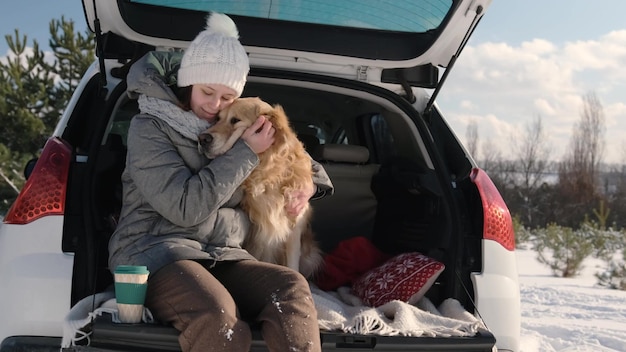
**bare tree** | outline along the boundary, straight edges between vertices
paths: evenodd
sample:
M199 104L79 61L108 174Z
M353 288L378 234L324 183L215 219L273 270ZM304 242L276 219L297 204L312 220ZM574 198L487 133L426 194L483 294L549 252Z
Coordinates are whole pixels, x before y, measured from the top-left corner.
M608 222L612 228L622 228L626 227L626 220L622 214L626 214L626 142L621 142L621 159L619 163L612 166L607 173L603 173L603 177L605 178L605 189L604 191L608 200L607 207L611 210Z
M547 142L547 136L543 127L541 116L536 116L536 118L525 127L524 132L520 137L513 136L512 143L513 154L516 158L516 173L519 177L515 178L515 186L519 198L520 204L523 208L523 222L528 226L533 226L538 224L533 224L533 214L538 211L536 207L539 201L535 196L545 179L545 172L547 168L550 148Z
M481 155L484 156L481 162L482 163L482 167L488 174L500 192L502 196L507 202L511 198L510 193L512 190L511 186L512 184L512 164L510 161L504 160L500 149L489 139L482 144Z
M605 142L604 138L605 122L603 107L595 93L591 92L583 96L583 107L579 121L575 126L571 137L569 150L559 168L559 177L560 195L569 217L569 225L575 226L589 213L593 207L598 205L601 197L598 193L598 174L603 155Z
M483 157L482 162L482 168L487 171L505 171L498 165L502 165L502 156L501 152L493 142L488 138L482 146L482 153Z
M472 155L475 160L478 156L477 152L478 152L479 137L478 128L478 123L473 119L468 125L466 131L466 145L468 149L468 152Z
M588 172L590 177L595 178L597 175L604 151L605 142L604 138L605 120L603 107L595 93L591 92L583 96L583 108L581 114L581 118L575 132L575 137L578 137L575 143L577 153L573 155L575 160L582 168Z
M536 116L536 118L525 127L524 134L519 138L512 138L512 142L513 154L519 162L519 169L518 171L521 175L521 188L525 190L536 189L543 180L546 169L549 162L549 157L550 147L547 141L547 136L543 127L541 116Z

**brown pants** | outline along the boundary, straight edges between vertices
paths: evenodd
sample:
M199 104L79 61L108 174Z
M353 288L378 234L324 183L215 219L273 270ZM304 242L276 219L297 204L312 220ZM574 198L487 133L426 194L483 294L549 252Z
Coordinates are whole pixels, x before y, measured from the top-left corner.
M170 323L181 332L179 342L183 351L249 351L251 344L251 331L247 321L259 321L263 336L269 351L321 351L321 345L316 311L307 281L302 275L286 267L250 260L235 262L223 262L209 269L207 264L186 260L168 264L149 278L146 305L159 321Z

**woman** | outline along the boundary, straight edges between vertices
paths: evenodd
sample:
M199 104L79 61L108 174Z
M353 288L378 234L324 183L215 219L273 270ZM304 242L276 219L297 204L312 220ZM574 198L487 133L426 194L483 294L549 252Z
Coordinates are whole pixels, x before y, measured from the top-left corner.
M184 53L151 52L132 66L127 79L129 96L137 97L141 113L133 118L129 129L127 163L123 173L124 199L120 222L109 243L109 266L112 272L120 264L146 265L151 272L145 304L159 321L170 323L180 331L179 341L183 351L249 351L251 343L250 321L259 322L266 344L271 351L321 351L316 311L307 282L299 273L285 267L258 261L240 247L250 225L247 215L237 206L242 196L239 186L258 163L257 155L267 149L273 141L274 128L262 116L244 134L231 150L213 160L206 159L197 149L197 135L211 124L220 110L230 105L242 92L249 69L248 57L238 38L236 26L228 16L213 13L207 20L207 28L199 34ZM307 190L291 195L294 200L286 207L289 212L298 213L310 198L332 191L332 184L319 164L312 162L314 177Z

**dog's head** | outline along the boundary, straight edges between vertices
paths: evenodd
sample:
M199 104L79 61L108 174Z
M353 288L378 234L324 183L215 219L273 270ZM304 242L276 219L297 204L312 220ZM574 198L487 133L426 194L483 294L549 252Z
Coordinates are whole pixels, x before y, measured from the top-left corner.
M241 136L245 130L253 124L260 115L273 115L273 107L269 104L256 97L250 98L238 98L228 107L222 110L218 115L215 124L203 132L198 137L198 147L199 151L211 159L223 154L230 149Z

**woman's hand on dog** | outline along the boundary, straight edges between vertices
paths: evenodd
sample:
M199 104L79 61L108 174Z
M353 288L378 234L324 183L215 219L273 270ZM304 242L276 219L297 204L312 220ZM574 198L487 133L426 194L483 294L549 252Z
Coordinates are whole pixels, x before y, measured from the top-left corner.
M275 130L272 125L272 124L265 116L261 115L255 122L255 123L246 129L241 137L256 154L260 154L269 148L273 143Z
M312 181L306 185L306 189L292 191L286 194L287 198L287 202L285 206L285 209L288 215L295 217L301 213L312 196L315 194L316 188Z

